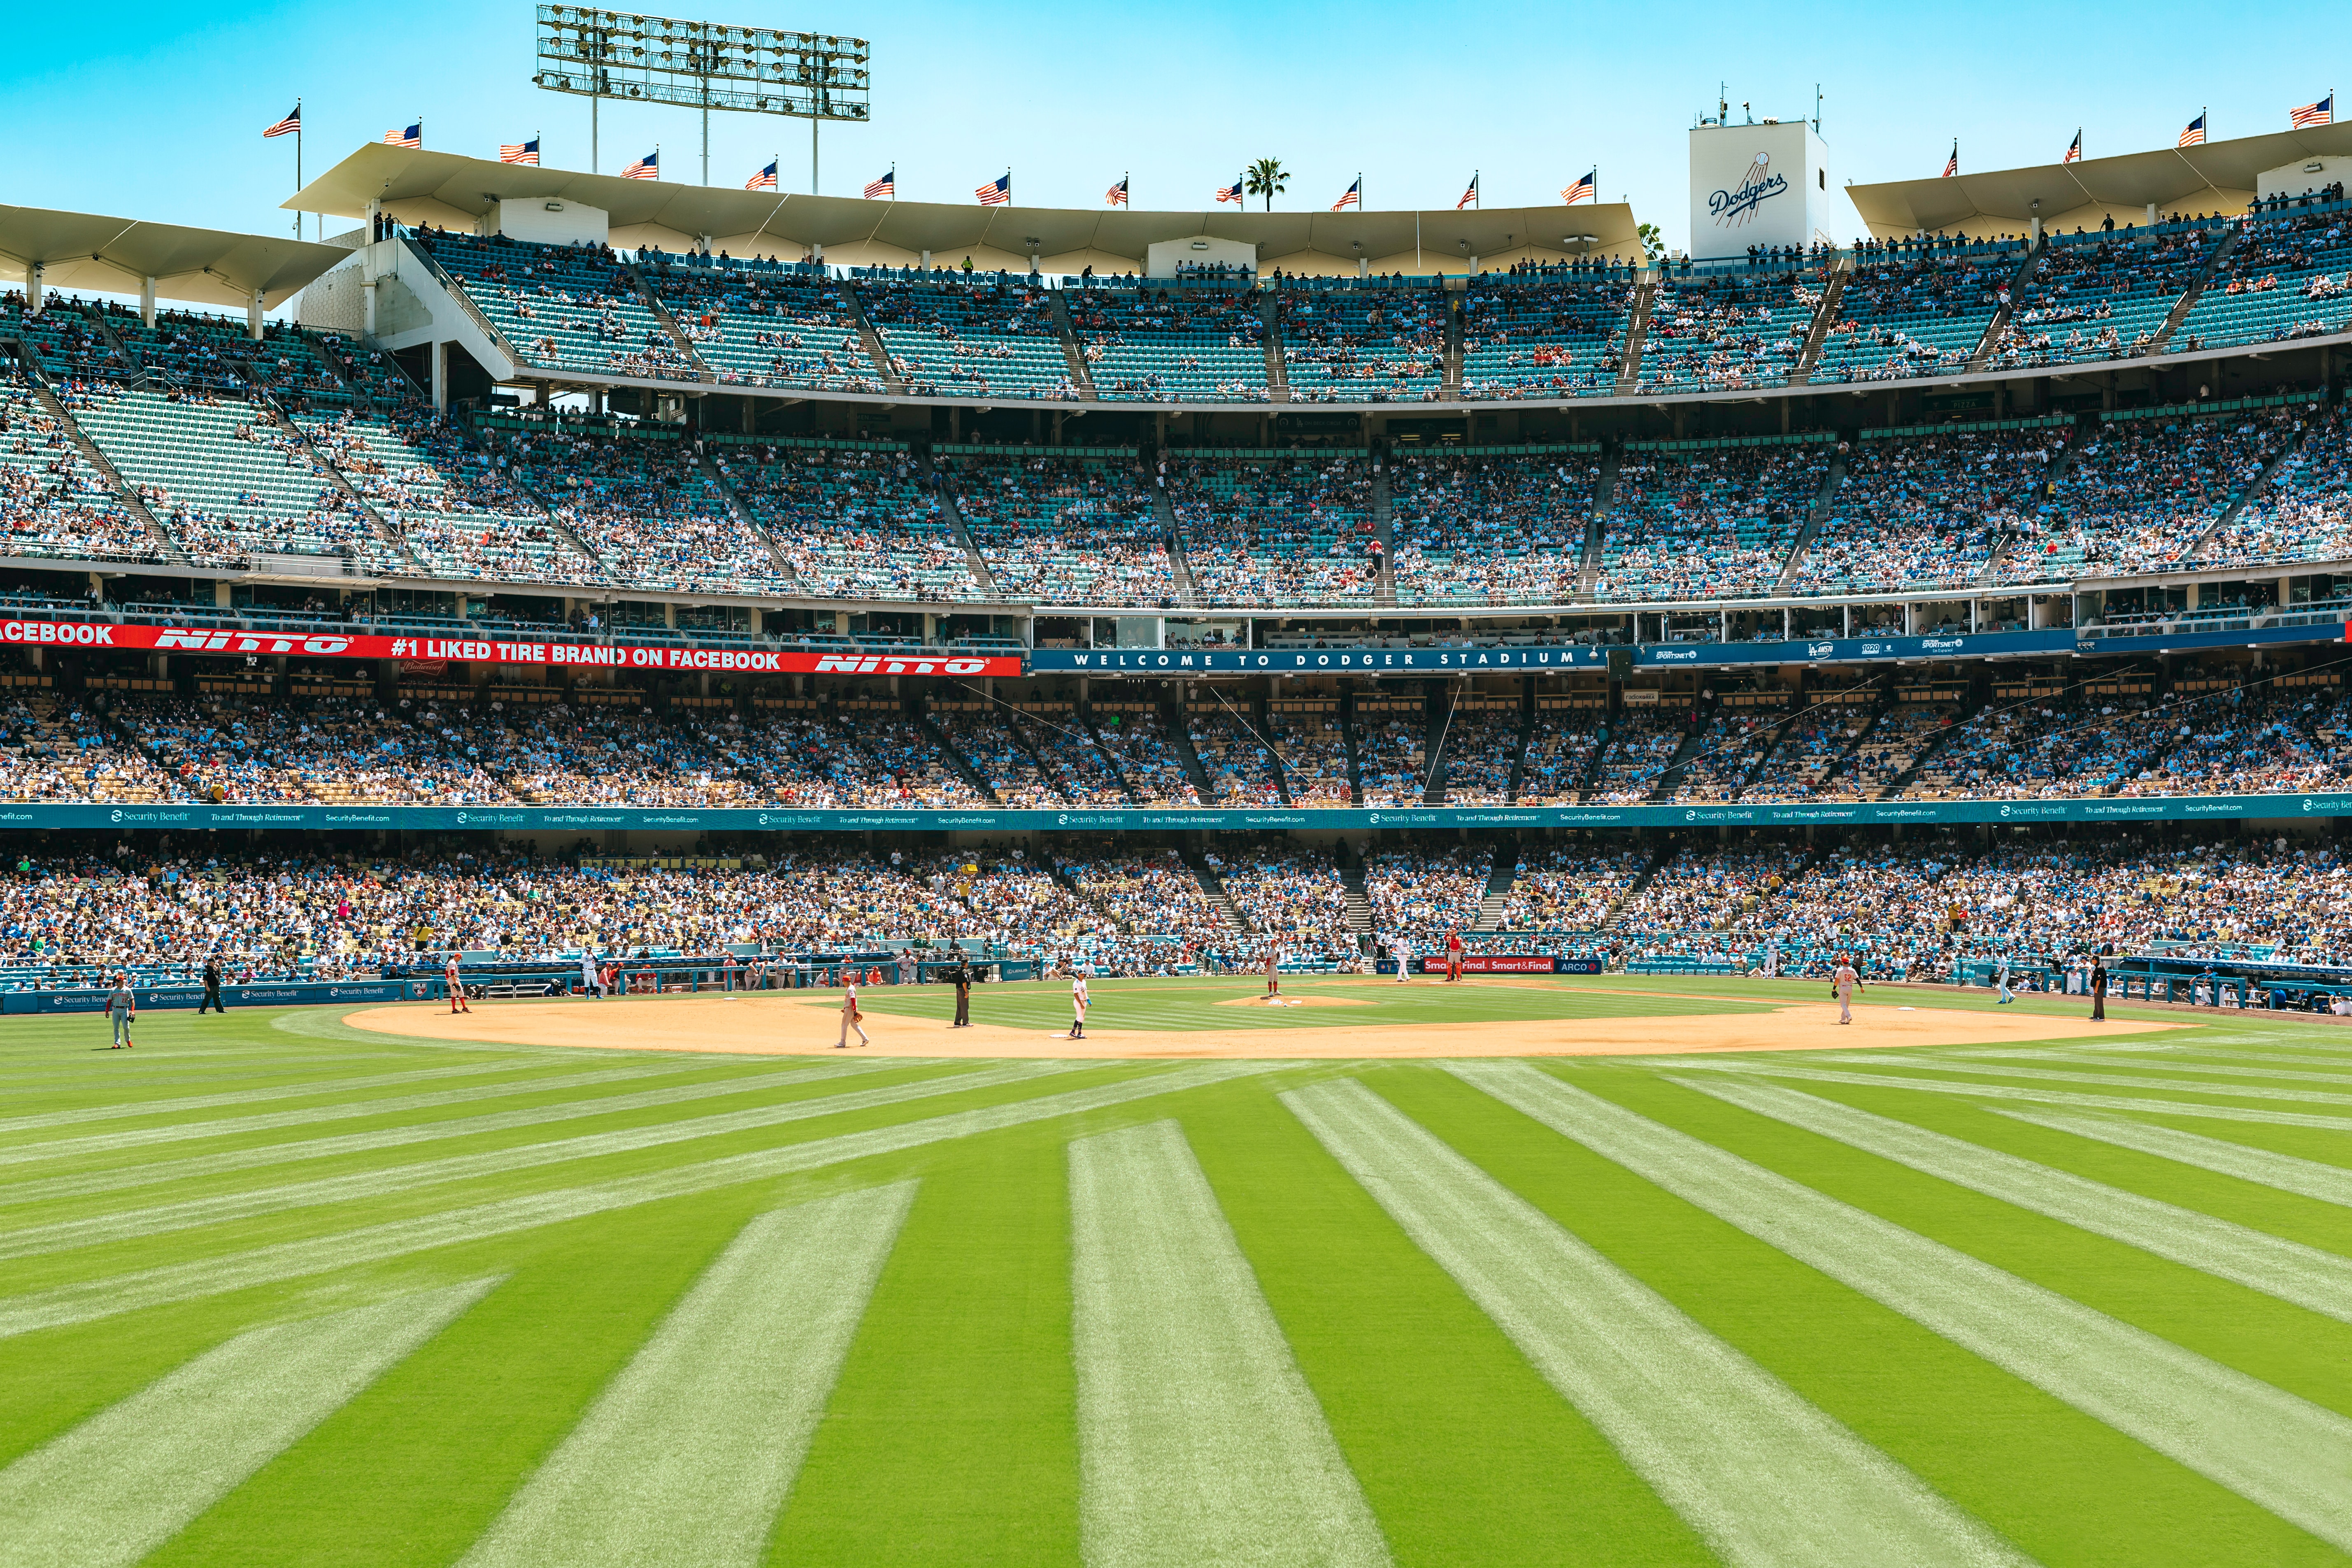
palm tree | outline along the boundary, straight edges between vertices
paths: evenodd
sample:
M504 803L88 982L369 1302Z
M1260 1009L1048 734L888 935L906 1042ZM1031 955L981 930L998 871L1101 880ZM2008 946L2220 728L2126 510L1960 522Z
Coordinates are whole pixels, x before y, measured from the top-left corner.
M1263 195L1265 199L1265 209L1270 212L1272 195L1286 192L1287 173L1276 158L1267 157L1256 160L1247 167L1244 184L1246 194Z

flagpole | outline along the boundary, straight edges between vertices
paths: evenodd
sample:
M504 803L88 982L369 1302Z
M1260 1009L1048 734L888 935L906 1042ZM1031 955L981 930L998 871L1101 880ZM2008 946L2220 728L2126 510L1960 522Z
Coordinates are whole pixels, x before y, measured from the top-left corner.
M300 117L302 100L298 96L296 115L297 190L298 196L303 184L302 131ZM295 237L299 241L301 226L301 215L299 208L294 222ZM321 219L320 236L322 239L323 234Z

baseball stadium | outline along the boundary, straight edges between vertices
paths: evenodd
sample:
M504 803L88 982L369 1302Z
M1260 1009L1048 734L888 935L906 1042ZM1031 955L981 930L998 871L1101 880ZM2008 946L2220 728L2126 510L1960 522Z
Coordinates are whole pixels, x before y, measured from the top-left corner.
M2302 1565L2352 1562L2352 135L2326 92L2227 137L2206 109L2146 150L1882 179L1806 118L1731 101L1608 135L1687 142L1688 186L1607 197L1589 154L1530 205L1374 205L1363 173L1318 195L1274 158L1206 163L1191 210L1146 206L1124 173L1096 206L1023 205L1012 166L917 201L897 162L820 174L820 130L866 158L880 68L957 37L862 39L548 5L512 10L499 115L549 94L585 135L458 142L357 80L310 120L398 119L300 167L305 107L250 128L298 172L272 234L189 223L185 192L0 213L0 1568L753 1568L761 1564ZM735 171L711 111L806 121L811 152ZM1515 140L1507 111L1452 127L1465 147Z

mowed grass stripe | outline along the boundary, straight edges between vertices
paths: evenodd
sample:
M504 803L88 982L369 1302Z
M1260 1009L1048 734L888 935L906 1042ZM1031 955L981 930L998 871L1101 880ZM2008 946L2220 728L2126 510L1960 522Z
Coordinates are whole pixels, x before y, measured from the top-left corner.
M1727 1563L1745 1568L1823 1564L2018 1564L2029 1561L1914 1477L1361 1085L1349 1080L1287 1091L1281 1098L1342 1165L1503 1330L1553 1386L1601 1430L1623 1457Z
M332 1121L436 1110L488 1100L563 1092L689 1070L698 1064L672 1062L655 1067L614 1068L524 1082L498 1084L345 1102L301 1110L229 1118L207 1119L24 1143L0 1149L0 1166L63 1160L89 1153L110 1153L168 1143L301 1128Z
M1149 1073L1102 1086L685 1164L604 1183L560 1188L208 1258L93 1279L0 1299L0 1338L344 1268L527 1230L646 1204L1110 1107L1269 1070L1273 1063L1217 1063Z
M1731 1104L1963 1187L2344 1321L2352 1322L2352 1259L1927 1129L1798 1091L1723 1079L1705 1080L1675 1078L1672 1079Z
M2319 1054L2254 1051L2219 1046L2184 1046L2054 1049L2040 1048L1971 1049L1949 1053L1946 1060L2052 1060L2082 1063L2086 1058L2101 1065L2172 1071L2216 1070L2217 1067L2238 1063L2267 1064L2299 1068L2333 1066L2336 1070L2326 1072L2292 1072L2282 1074L2244 1074L2282 1079L2352 1084L2352 1058L2329 1058ZM1869 1054L1871 1059L1881 1059L1876 1052ZM2235 1070L2223 1076L2240 1076Z
M1068 1152L1073 1267L1073 1333L1081 1465L1080 1522L1086 1561L1108 1568L1146 1564L1384 1564L1391 1561L1380 1531L1177 1124L1161 1121L1073 1141Z
M107 1568L138 1562L480 1298L490 1281L403 1296L331 1316L251 1330L206 1352L0 1470L0 1568Z
M2352 1169L2216 1139L2158 1124L2116 1117L2084 1117L2055 1112L1998 1109L1993 1113L2335 1205L2352 1208ZM2352 1131L2352 1121L2346 1121L2345 1131Z
M0 1119L0 1137L50 1128L144 1116L177 1115L281 1100L407 1086L426 1080L543 1069L549 1065L542 1060L526 1059L420 1067L407 1071L341 1079L330 1078L245 1089L152 1100L133 1100Z
M901 1183L778 1210L751 1220L690 1290L461 1563L474 1568L553 1564L599 1568L751 1568L762 1560L769 1531L801 1463L864 1306L913 1196L914 1183Z
M1716 1062L1682 1058L1673 1064L1674 1072L1717 1072L1879 1089L1892 1089L1967 1099L2000 1100L2231 1121L2255 1124L2352 1131L2352 1117L2266 1110L2221 1104L2210 1100L2170 1100L1927 1079L1889 1072L1850 1072L1786 1066L1747 1058Z
M102 1245L301 1207L363 1201L433 1184L499 1176L566 1162L624 1153L888 1106L939 1095L992 1089L1086 1068L1087 1063L1017 1063L870 1089L845 1089L817 1098L739 1110L695 1115L644 1126L376 1169L89 1216L0 1234L0 1259Z
M1020 1568L1079 1562L1077 1445L1070 1332L1070 1247L1066 1145L1061 1128L1042 1127L964 1144L932 1163L866 1310L821 1424L772 1541L769 1561L782 1568L824 1568L886 1556L894 1568Z
M1444 1069L1658 1185L1915 1321L2337 1547L2352 1551L2352 1421L2039 1286L1517 1062L1447 1064Z
M423 1143L501 1132L604 1115L677 1106L711 1099L791 1089L839 1077L879 1071L939 1068L948 1071L970 1070L968 1065L886 1058L825 1063L786 1074L749 1075L663 1089L597 1096L560 1103L237 1149L216 1153L144 1162L30 1181L16 1181L0 1189L0 1205L16 1205L91 1196L166 1183L181 1185L226 1174L285 1163L382 1152Z
M1954 1073L2006 1079L2150 1089L2324 1105L2352 1106L2352 1094L2268 1087L2257 1084L2193 1082L2122 1071L2071 1071L2012 1067L1923 1056L1901 1056L1881 1053L1853 1053L1842 1058L1855 1065L1895 1067L1913 1071ZM2186 1070L2169 1065L2166 1070Z
M2191 1079L2206 1078L2279 1083L2311 1082L2352 1088L2352 1072L2298 1070L2294 1068L2234 1065L2227 1061L2126 1058L2102 1054L2095 1059L2094 1069L2104 1073L2117 1068L2179 1074ZM2063 1049L2020 1049L2000 1052L2000 1061L2038 1061L2084 1066L2082 1054ZM1966 1053L1942 1059L1946 1066L1958 1067L1963 1061L1991 1058L1992 1053ZM1857 1062L1880 1063L1889 1059L1885 1053L1865 1053L1852 1058ZM2306 1058L2285 1058L2306 1069L2311 1065ZM2216 1091L2228 1092L2226 1086L2214 1085ZM2237 1053L2214 1052L2210 1055L2233 1055Z

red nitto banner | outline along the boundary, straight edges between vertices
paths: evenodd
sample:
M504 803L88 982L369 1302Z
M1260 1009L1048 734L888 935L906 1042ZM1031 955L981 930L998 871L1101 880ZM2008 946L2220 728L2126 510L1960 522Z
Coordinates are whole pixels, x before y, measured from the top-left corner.
M0 622L0 645L113 648L142 651L467 662L698 671L1018 677L1024 673L1021 656L795 651L554 643L336 633L257 632L131 625L12 620Z
M1461 968L1465 973L1554 973L1555 959L1549 955L1483 953L1465 953L1462 955ZM1423 973L1441 973L1446 970L1446 956L1443 952L1425 955L1419 960Z

